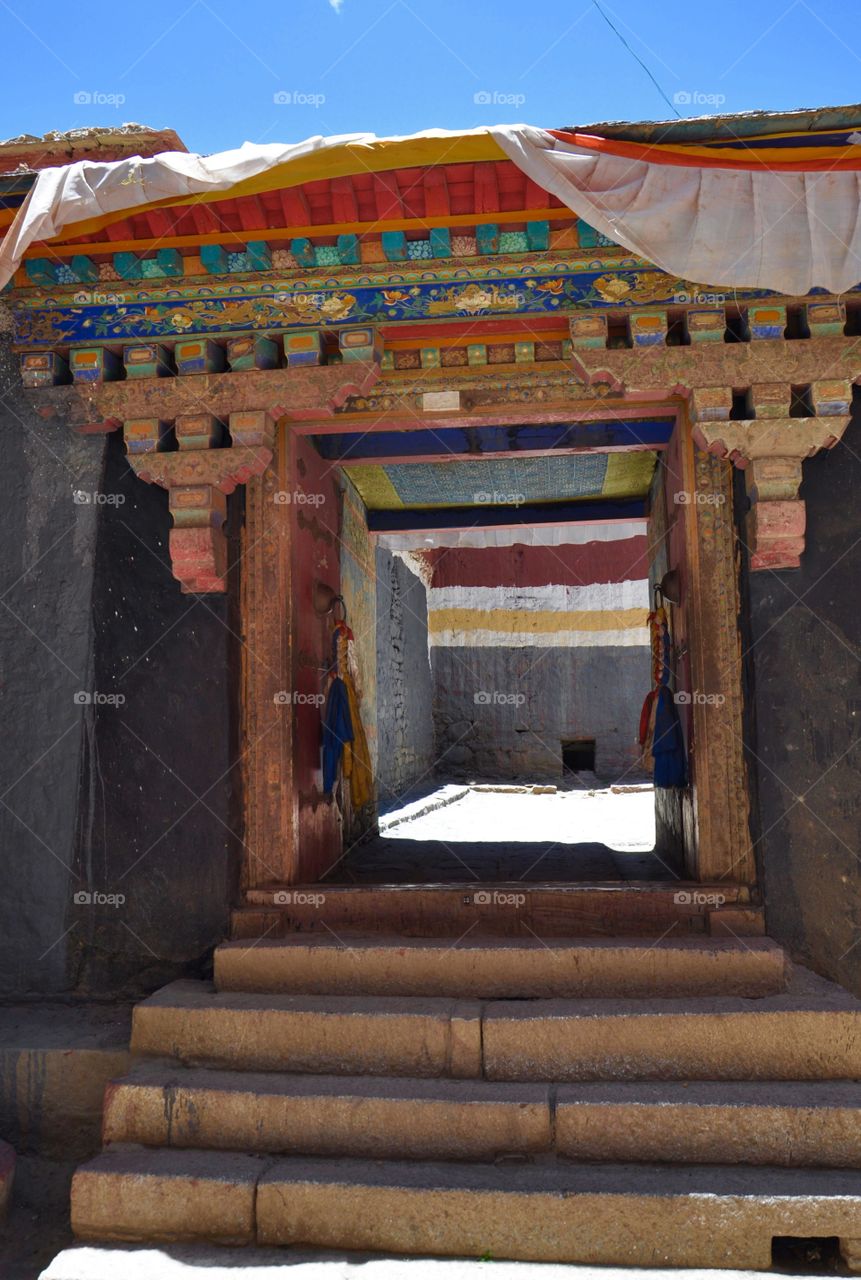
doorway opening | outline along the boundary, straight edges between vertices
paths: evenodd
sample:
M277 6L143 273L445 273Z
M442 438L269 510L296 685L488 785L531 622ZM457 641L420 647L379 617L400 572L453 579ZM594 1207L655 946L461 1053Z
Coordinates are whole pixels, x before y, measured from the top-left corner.
M364 506L375 581L374 635L363 647L373 693L365 702L375 757L376 815L363 831L345 830L345 853L326 877L330 882L429 883L455 880L535 879L568 882L676 879L683 865L682 823L657 802L638 737L643 700L653 685L649 616L655 581L673 558L665 545L654 551L652 530L667 530L665 470L660 447L518 454L518 428L506 428L504 458L483 456L482 445L499 447L500 431L486 437L477 427L468 456L412 461L396 454L384 463L352 460L361 443L338 439L351 460L342 466L345 502L351 511ZM350 616L368 607L354 583L369 556L341 539L342 588ZM413 432L373 448L408 449ZM648 425L668 442L675 422Z

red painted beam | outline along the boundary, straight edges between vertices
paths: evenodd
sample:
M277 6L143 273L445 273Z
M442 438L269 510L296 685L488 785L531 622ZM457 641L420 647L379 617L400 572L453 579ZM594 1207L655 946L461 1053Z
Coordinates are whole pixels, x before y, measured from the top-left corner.
M425 203L425 216L429 218L449 216L451 209L448 185L444 169L438 168L431 168L424 172L422 181Z
M474 196L476 213L493 213L500 211L500 195L496 165L492 162L475 163L474 172Z
M374 174L374 188L377 212L377 217L381 221L402 219L404 215L404 209L395 175L389 173L380 175Z
M350 224L357 222L359 218L358 204L355 191L349 177L333 178L331 185L333 220Z
M287 226L307 226L312 224L312 218L308 202L300 187L282 189L279 194L285 220Z

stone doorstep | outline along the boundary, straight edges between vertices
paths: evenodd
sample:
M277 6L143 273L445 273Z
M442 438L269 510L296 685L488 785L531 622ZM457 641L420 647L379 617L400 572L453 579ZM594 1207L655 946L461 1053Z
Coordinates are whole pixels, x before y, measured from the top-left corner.
M861 1193L855 1173L833 1170L608 1165L520 1166L307 1160L266 1160L220 1153L133 1150L108 1151L77 1172L72 1190L72 1224L78 1239L173 1241L208 1240L414 1254L506 1258L515 1260L641 1266L769 1268L773 1236L838 1237L850 1244L861 1227Z
M762 907L751 906L750 888L740 885L635 880L577 883L519 881L477 885L471 882L404 885L322 884L255 887L246 891L245 904L231 911L231 938L253 941L284 936L341 933L345 930L434 938L460 938L470 929L496 936L583 938L663 937L671 928L676 936L705 934L714 920L725 919L729 928L717 931L717 936L738 938L765 933ZM519 906L475 903L474 894L481 891L524 894L525 902Z
M653 942L635 939L587 940L497 939L470 935L454 946L447 940L341 933L337 935L264 940L251 947L241 940L224 943L215 950L215 986L221 991L321 994L448 996L469 999L518 997L665 996L732 995L754 997L775 994L785 989L787 970L784 950L770 939L667 938Z
M596 1083L565 1086L469 1081L221 1072L152 1062L139 1064L125 1079L111 1083L106 1094L104 1137L105 1143L377 1159L474 1160L552 1152L569 1159L632 1163L651 1162L861 1168L861 1086L853 1082L746 1082Z
M638 999L562 999L478 1002L427 997L307 996L216 992L210 983L175 981L134 1009L132 1051L151 1057L172 1057L189 1064L252 1070L285 1070L325 1074L473 1078L514 1081L559 1081L623 1079L779 1080L850 1079L861 1077L861 1002L835 985L796 969L787 993L753 999L722 997Z

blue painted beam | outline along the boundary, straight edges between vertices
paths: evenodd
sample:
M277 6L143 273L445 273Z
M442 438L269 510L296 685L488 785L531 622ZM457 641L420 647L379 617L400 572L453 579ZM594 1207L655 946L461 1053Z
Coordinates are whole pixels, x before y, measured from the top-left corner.
M659 448L667 446L675 423L670 419L561 424L546 424L516 427L441 428L436 430L380 431L323 435L316 438L318 452L327 460L349 462L375 461L385 458L445 457L452 456L490 456L503 454L516 457L518 452L544 450L550 451L581 448L618 449L642 447Z
M431 510L426 509L368 510L368 527L370 532L408 532L440 529L548 525L642 519L646 513L644 499L615 502L592 500L570 503L526 504L519 506L450 507Z

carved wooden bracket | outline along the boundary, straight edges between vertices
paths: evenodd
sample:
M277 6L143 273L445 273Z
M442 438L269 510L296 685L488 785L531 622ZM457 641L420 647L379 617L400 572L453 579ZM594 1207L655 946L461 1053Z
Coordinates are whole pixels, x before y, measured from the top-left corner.
M381 376L378 358L329 365L166 376L129 377L122 381L75 382L71 385L41 386L31 392L37 413L82 433L109 432L122 426L130 464L141 479L167 488L173 523L169 542L174 573L186 592L226 591L227 555L223 528L226 512L225 497L251 476L261 474L271 462L276 420L300 421L332 416L352 395L365 395ZM226 429L233 447L224 447Z
M807 418L788 417L729 421L700 421L693 424L694 439L700 447L719 456L730 458L745 475L746 489L752 505L747 516L747 540L751 555L751 570L797 568L805 545L806 514L805 505L799 494L802 477L802 460L836 444L842 436L849 422L848 414Z
M729 459L744 472L751 508L746 520L752 570L797 568L805 545L806 511L799 494L803 459L837 444L848 426L853 384L861 378L861 349L856 339L834 334L806 339L762 338L757 341L729 343L718 341L671 347L661 344L610 349L603 346L603 335L581 332L572 320L572 334L576 345L571 357L576 378L601 394L645 400L677 395L687 400L695 442L704 450ZM819 376L824 368L834 375L827 380Z
M129 424L129 463L141 480L167 488L173 524L169 540L172 568L185 593L225 592L227 583L227 546L223 528L226 515L226 496L252 476L263 474L273 457L275 421L266 411L246 411L230 415L229 424L233 447L208 447L209 441L217 437L218 422L209 415L193 415L177 419L177 437L181 447L173 452L156 452L159 420L140 420ZM156 423L148 439L142 439L143 423Z

